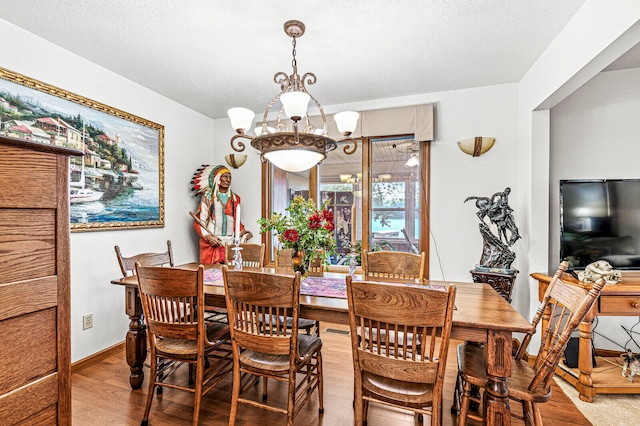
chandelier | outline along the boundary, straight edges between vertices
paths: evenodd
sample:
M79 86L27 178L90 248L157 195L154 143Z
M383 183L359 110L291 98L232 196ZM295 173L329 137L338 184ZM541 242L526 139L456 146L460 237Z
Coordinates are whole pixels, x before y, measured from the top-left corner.
M243 152L246 145L238 139L249 140L252 147L259 151L263 162L269 161L280 169L291 172L297 172L309 169L324 160L329 152L337 148L337 141L329 137L325 114L319 102L307 92L306 85L316 84L316 76L312 73L305 73L301 78L297 71L296 52L296 40L304 34L306 28L302 22L291 19L284 24L284 32L293 39L292 62L293 71L289 76L283 72L279 72L274 75L274 82L280 85L281 92L267 105L261 125L255 128L255 136L247 134L251 127L255 115L253 111L245 108L230 108L228 114L232 126L237 133L230 140L231 147L237 152ZM349 137L356 128L359 112L346 111L334 115L338 130L344 137L338 141L355 141ZM318 128L309 122L308 107L311 100L315 103L322 119L322 127ZM277 104L279 108L274 127L267 126L267 119L272 107ZM355 142L352 147L345 145L344 152L351 155L356 149ZM292 129L282 122L283 114L292 121Z

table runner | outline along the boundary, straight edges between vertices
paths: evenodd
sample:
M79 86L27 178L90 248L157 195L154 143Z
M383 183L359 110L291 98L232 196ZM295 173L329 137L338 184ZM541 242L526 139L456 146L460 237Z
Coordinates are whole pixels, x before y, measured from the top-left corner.
M311 277L306 277L301 284L300 293L303 295L346 299L346 282L345 278ZM222 270L217 269L207 269L204 274L204 285L223 286ZM446 286L437 285L405 284L404 285L418 286L422 288L428 288L443 291L447 291Z
M346 283L345 278L306 277L301 284L300 293L303 295L338 298L342 299L346 299ZM204 285L223 286L222 270L217 269L207 269L204 274Z

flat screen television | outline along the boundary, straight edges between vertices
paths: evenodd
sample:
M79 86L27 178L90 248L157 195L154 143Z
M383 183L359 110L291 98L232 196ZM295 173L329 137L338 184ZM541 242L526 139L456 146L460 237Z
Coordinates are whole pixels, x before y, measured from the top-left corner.
M560 180L560 258L568 260L570 269L583 269L589 264L597 260L603 259L607 261L616 269L640 270L640 179L609 179L605 180Z

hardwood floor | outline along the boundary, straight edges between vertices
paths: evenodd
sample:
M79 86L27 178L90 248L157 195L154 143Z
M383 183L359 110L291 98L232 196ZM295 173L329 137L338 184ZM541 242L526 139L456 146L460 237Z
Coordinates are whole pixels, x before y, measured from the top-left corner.
M139 425L143 414L148 382L146 378L142 389L131 391L129 384L129 370L123 351L72 374L72 400L73 422L74 426L115 425ZM319 416L317 397L315 393L296 418L296 425L348 426L353 424L353 368L349 337L341 334L323 332L326 328L346 330L347 326L322 323L324 381L324 414ZM151 409L149 425L191 425L193 406L193 394L166 388L162 397L155 397ZM542 405L542 413L545 424L557 426L591 425L554 383L553 400ZM200 425L227 425L230 407L231 375L221 385L211 391L204 397L200 417ZM283 415L241 404L236 425L280 426L286 420ZM414 425L414 417L410 414L371 404L368 425L396 426ZM456 417L450 413L456 370L455 346L460 342L452 341L445 380L443 424L449 426L456 424ZM286 389L282 384L269 381L269 402L285 404ZM255 395L261 394L262 385L256 386ZM186 376L186 367L181 367L182 373ZM469 425L477 424L470 420ZM514 424L520 423L514 418Z

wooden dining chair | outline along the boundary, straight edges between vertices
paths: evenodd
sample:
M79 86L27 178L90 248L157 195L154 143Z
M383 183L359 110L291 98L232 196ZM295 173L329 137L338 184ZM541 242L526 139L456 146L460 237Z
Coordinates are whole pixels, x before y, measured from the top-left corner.
M322 342L318 336L299 334L298 330L300 283L300 274L290 275L279 275L256 272L231 270L222 266L226 303L230 322L234 364L233 373L233 389L229 425L234 425L240 403L247 404L287 415L287 426L293 426L294 417L309 399L313 391L317 389L320 413L323 413ZM274 379L288 383L286 408L266 403L268 379ZM263 402L257 401L246 397L252 383L251 377L263 377ZM292 327L289 331L280 323L281 318L293 317ZM265 318L274 318L275 324L265 328Z
M426 253L417 254L405 252L389 251L376 251L374 252L363 252L363 262L365 277L366 279L380 281L386 278L401 279L417 279L421 280L425 278Z
M508 382L508 398L522 405L523 416L518 416L512 412L512 416L521 419L528 425L543 425L538 405L551 399L551 381L572 333L588 314L605 284L604 280L600 279L589 289L579 285L569 284L561 279L568 265L565 260L560 265L548 287L532 322L532 331L526 334L512 362L511 375ZM465 425L468 418L483 422L486 403L480 412L474 413L469 410L470 402L484 403L484 389L487 378L485 366L491 359L485 360L484 350L481 346L470 344L460 344L457 348L458 374L457 393L460 399L458 419L458 426ZM527 348L541 318L547 325L543 332L535 361L532 365L527 359ZM478 387L481 391L480 398L471 397L472 386Z
M146 405L141 426L147 426L155 388L160 387L184 390L194 394L193 426L198 424L202 396L220 382L232 369L233 362L229 340L229 326L221 323L208 323L204 321L204 269L201 264L197 270L143 266L137 262L136 267L140 296L146 321L150 347L150 374ZM180 383L179 378L174 379L173 374L183 362L191 366L187 384ZM195 368L195 378L191 386L191 372Z
M294 274L291 260L292 256L292 249L282 249L274 248L275 267L276 273L283 274ZM319 337L320 331L320 325L318 321L303 318L299 318L298 323L298 328L303 330L308 334L314 333ZM314 265L315 273L309 272L308 276L323 276L324 274L321 261L316 258L311 262ZM291 329L292 319L293 318L289 317L286 320L286 326ZM314 264L314 261L318 261L321 265Z
M346 276L347 294L355 378L355 425L366 424L369 403L373 402L413 411L416 416L430 415L432 425L440 425L442 421L442 394L456 292L455 286L451 285L440 290L424 287L366 281L354 281L351 276ZM380 339L382 335L394 335L393 339ZM358 331L367 337L358 339Z
M324 249L319 249L317 257L312 258L309 265L307 272L307 276L320 277L324 276L325 267L324 263L325 253Z
M174 265L171 241L167 239L167 250L163 252L153 253L144 253L126 257L122 256L121 250L117 244L114 248L123 277L135 275L135 267L136 263L140 263L143 266L174 266Z
M114 248L123 277L131 276L136 274L136 263L139 263L143 266L168 266L173 267L174 265L171 241L167 239L167 250L163 252L143 253L127 257L122 256L121 250L117 244ZM162 359L157 367L161 372L166 371L172 362ZM157 387L157 393L159 396L163 391L163 387ZM144 323L145 319L144 312L140 320ZM151 366L147 363L143 363L146 368Z
M245 267L261 268L264 266L265 244L257 244L243 243L238 246L243 249L241 250L242 262L242 266ZM234 259L235 255L234 244L225 244L226 257L225 264L232 268L235 264Z
M285 274L292 274L294 273L292 265L292 249L279 249L276 247L274 247L274 253L275 265L276 273Z
M265 243L257 244L241 243L240 246L242 249L241 253L242 257L242 263L243 267L247 267L262 268L264 265ZM228 323L227 312L225 308L207 306L206 310L207 320L219 322ZM232 268L235 266L234 257L235 257L234 244L225 244L225 264Z
M275 268L277 273L293 274L292 259L292 249L282 249L274 248ZM312 258L307 273L308 276L316 276L320 277L324 276L324 264L323 264L325 253L323 249L318 249L316 257Z

